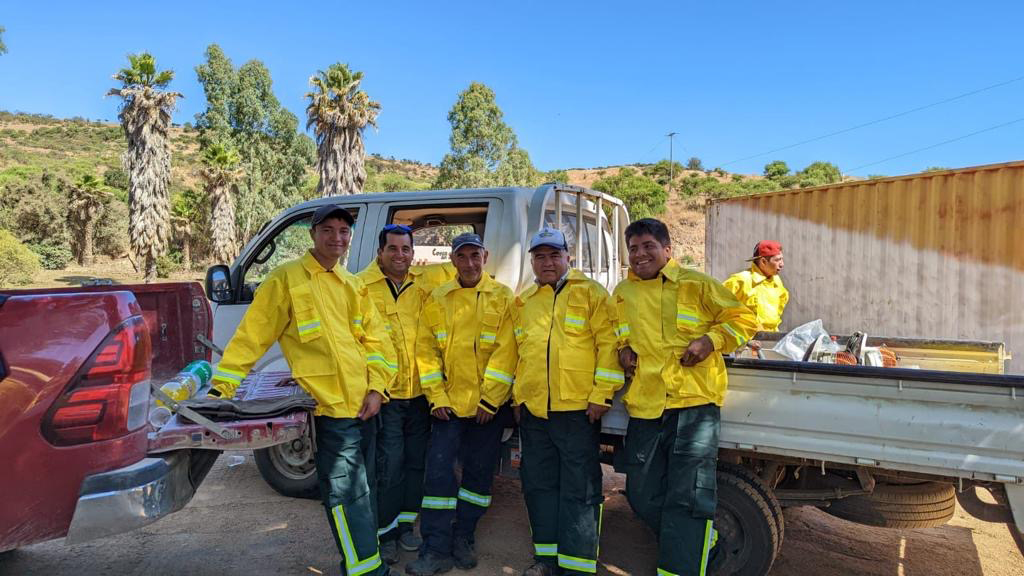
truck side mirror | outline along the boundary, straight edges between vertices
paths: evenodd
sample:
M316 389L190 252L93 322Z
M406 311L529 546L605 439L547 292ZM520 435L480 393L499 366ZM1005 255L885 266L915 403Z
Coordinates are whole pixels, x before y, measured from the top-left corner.
M233 299L233 293L231 285L229 268L225 265L219 264L208 268L205 281L205 289L208 299L219 304L230 303Z

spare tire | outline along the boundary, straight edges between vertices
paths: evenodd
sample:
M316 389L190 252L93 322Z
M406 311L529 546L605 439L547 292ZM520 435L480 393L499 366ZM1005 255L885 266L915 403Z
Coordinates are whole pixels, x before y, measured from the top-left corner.
M952 484L933 482L925 482L913 484L877 484L871 494L846 497L833 501L824 510L831 515L847 520L871 526L891 528L926 528L944 525L951 519L955 511L956 499L955 489Z

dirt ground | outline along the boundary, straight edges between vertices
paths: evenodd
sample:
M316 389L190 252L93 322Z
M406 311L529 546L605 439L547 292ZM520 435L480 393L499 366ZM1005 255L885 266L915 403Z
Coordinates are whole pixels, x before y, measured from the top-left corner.
M229 454L221 457L191 503L184 510L143 529L128 534L74 546L59 541L37 544L0 557L0 576L31 575L214 575L219 576L340 574L339 557L332 543L323 509L318 502L283 498L271 490L261 479L249 453L243 463L232 466ZM1007 524L975 520L959 509L950 525L931 529L899 531L870 528L842 521L813 508L787 509L786 537L772 576L1024 576L1024 561ZM481 565L472 572L452 571L456 575L517 575L530 561L531 547L528 524L517 480L497 478L492 507L477 530ZM655 574L653 536L632 514L622 494L623 478L606 470L605 488L606 496L599 574L622 576ZM404 553L400 567L413 558L412 553Z

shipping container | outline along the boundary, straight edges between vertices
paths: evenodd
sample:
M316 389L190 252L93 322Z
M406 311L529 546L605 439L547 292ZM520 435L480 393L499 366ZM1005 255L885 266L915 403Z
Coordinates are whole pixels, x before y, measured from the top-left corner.
M719 280L748 267L755 243L765 238L782 242L786 261L782 277L792 296L783 317L782 331L821 317L830 333L841 334L864 331L871 335L933 339L962 339L1004 342L1011 357L1006 372L1024 374L1024 161L845 183L710 201L707 206L705 250L707 272Z

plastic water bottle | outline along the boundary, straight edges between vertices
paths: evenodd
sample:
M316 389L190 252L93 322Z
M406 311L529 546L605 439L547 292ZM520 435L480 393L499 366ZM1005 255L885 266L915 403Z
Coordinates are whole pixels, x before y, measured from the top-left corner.
M227 463L227 467L231 468L235 467L244 463L246 459L243 454L231 454L228 458Z
M191 397L210 380L212 373L212 366L204 360L197 360L188 365L174 377L160 386L161 390L178 403ZM158 399L156 403L157 407L164 407L163 403Z

